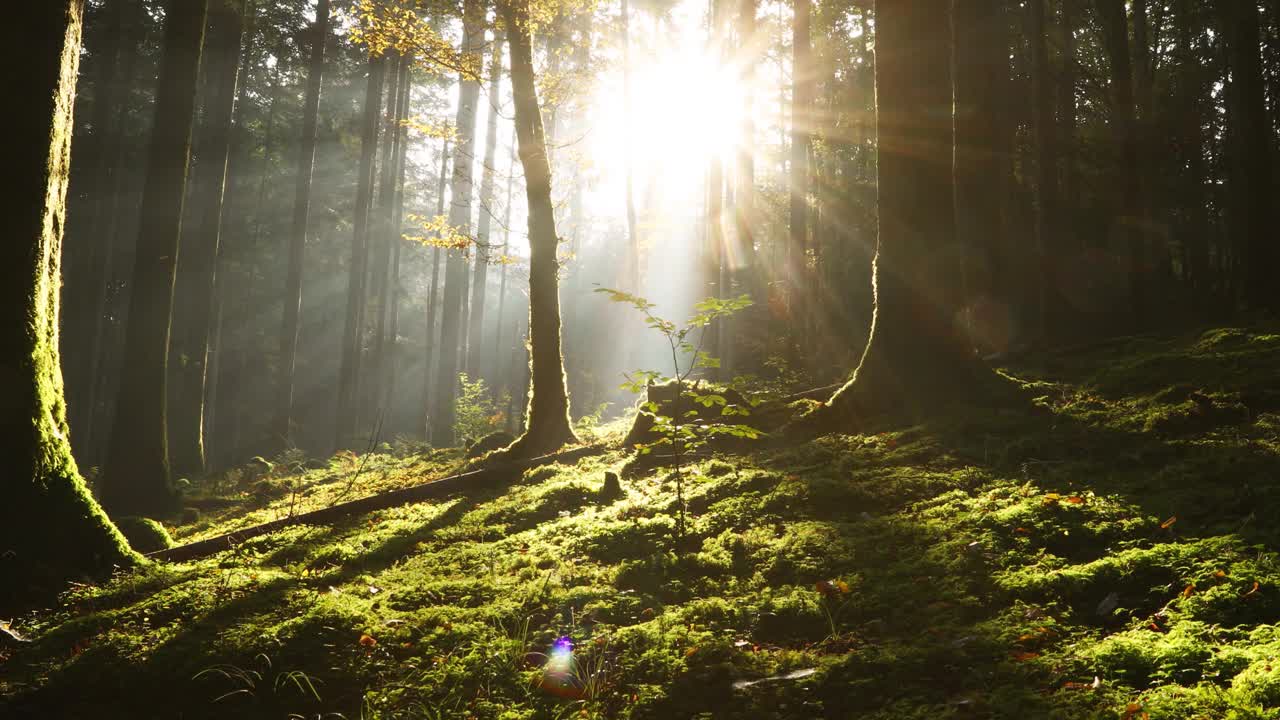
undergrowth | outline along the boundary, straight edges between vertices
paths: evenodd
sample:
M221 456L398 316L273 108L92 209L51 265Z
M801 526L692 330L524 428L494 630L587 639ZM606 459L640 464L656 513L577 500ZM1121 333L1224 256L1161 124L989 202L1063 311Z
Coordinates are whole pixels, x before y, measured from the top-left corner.
M957 411L923 424L702 461L685 477L689 545L672 547L676 490L663 471L627 480L620 498L601 498L599 485L629 459L618 450L570 464L538 467L509 487L383 511L330 527L293 528L247 542L198 563L148 565L99 585L75 584L52 607L15 619L11 627L32 642L0 644L0 717L691 718L1206 718L1280 718L1280 537L1272 520L1280 506L1280 402L1273 375L1280 362L1280 335L1225 328L1179 338L1133 338L1041 357L1001 372L1026 390L1026 408ZM164 523L178 543L446 474L463 461L454 451L396 453L389 447L365 456L341 455L322 463L258 464L192 485L185 514ZM616 446L620 428L596 429Z

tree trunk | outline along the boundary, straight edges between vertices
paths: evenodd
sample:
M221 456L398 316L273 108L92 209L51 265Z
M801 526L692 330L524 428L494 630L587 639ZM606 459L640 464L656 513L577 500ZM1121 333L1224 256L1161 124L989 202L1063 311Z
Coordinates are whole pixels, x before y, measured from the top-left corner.
M457 384L459 347L465 342L462 321L464 288L468 283L467 269L463 249L449 249L447 255L441 311L441 335L436 376L435 417L432 426L432 442L440 446L452 445L455 440L453 430ZM456 146L452 180L449 224L455 233L469 234L472 207L475 128L479 94L479 83L474 72L462 72L459 79L459 100L455 122ZM484 26L484 10L481 0L464 0L461 54L472 68L480 68Z
M809 172L811 80L812 71L810 59L810 0L794 0L792 97L791 108L791 133L789 183L789 240L787 252L787 272L792 294L793 320L800 318L795 314L806 263L807 241L808 180Z
M1057 314L1052 311L1051 304L1055 295L1052 290L1054 283L1051 274L1058 247L1056 236L1058 228L1058 177L1054 109L1055 92L1049 64L1046 0L1030 0L1034 98L1036 110L1035 119L1035 150L1037 158L1037 172L1036 191L1037 265L1035 275L1039 279L1036 297L1027 299L1033 301L1036 311L1034 336L1039 338L1056 325Z
M6 462L0 519L0 612L16 609L19 602L66 579L83 575L106 576L114 566L131 564L138 559L91 496L79 474L69 444L58 340L61 250L73 123L72 115L82 28L83 3L79 0L46 1L29 7L22 29L23 42L6 44L6 66L23 69L9 77L11 108L7 133L10 177L2 202L10 231L7 243L0 243L0 322L0 450Z
M368 254L369 246L368 229L374 170L374 160L378 134L378 122L380 98L387 62L385 57L370 57L368 63L368 77L365 96L360 165L358 172L354 227L348 279L348 289L339 380L334 443L334 449L345 447L353 438L356 432L357 394L361 363L365 290L365 282L369 261Z
M959 276L947 258L955 252L953 164L953 93L951 71L951 17L939 5L908 0L879 0L876 4L876 86L879 145L878 175L879 229L873 270L874 306L870 336L861 361L851 378L814 418L845 422L888 411L918 414L928 407L971 389L975 365L953 323L960 296Z
M530 299L530 389L525 431L506 451L512 457L530 457L554 451L565 444L577 441L570 424L568 399L561 347L558 287L557 238L551 192L551 176L536 89L529 32L527 4L513 5L513 0L500 4L507 25L512 68L511 72L519 153L525 177L530 255L529 295Z
M735 256L740 264L734 270L741 269L746 278L745 287L756 302L764 301L755 254L754 228L756 224L754 163L755 157L755 140L754 99L752 94L755 80L755 64L761 60L760 42L757 38L756 0L741 0L736 20L738 44L747 54L741 65L741 86L744 92L743 98L741 138L737 148L734 184Z
M118 393L113 431L102 480L101 497L105 507L119 514L145 514L162 512L171 505L166 409L167 365L175 275L190 148L196 87L206 16L206 0L170 0L165 13L165 44L161 63L135 259L121 383Z
M212 0L209 16L208 39L205 64L210 94L205 102L202 157L193 180L201 190L195 197L197 207L192 215L200 224L189 236L190 247L185 249L178 267L177 293L183 298L183 325L174 329L178 362L175 386L168 399L173 439L171 450L174 471L181 474L201 475L205 468L203 413L209 340L213 315L215 272L218 251L234 101L238 79L241 41L244 22L240 0Z
M1145 242L1140 222L1142 211L1140 207L1139 158L1132 75L1124 0L1096 0L1099 17L1111 66L1111 82L1112 94L1111 125L1118 156L1121 197L1116 223L1119 227L1127 255L1130 301L1129 311L1131 328L1140 328L1145 321Z
M1009 127L1002 120L1008 98L1010 79L1008 20L1004 3L987 0L958 0L954 3L956 32L954 92L955 98L955 134L956 234L963 256L965 306L962 318L971 344L987 352L1008 349L1010 329L983 310L997 297L1010 294L996 282L997 259L1012 255L1003 209L1006 179L1011 171Z
M394 407L397 397L395 391L398 370L396 349L398 345L400 290L399 284L402 246L401 226L403 215L404 193L408 137L408 126L401 122L397 127L397 156L394 161L396 182L389 226L391 249L391 266L389 272L389 305L387 313L387 331L383 339L381 354L384 359L384 403L389 408ZM400 116L402 120L411 117L410 106L412 95L412 59L406 56L401 83Z
M477 231L477 244L470 314L467 372L473 379L482 375L484 314L487 284L487 269L494 249L491 243L491 229L493 212L498 122L498 114L501 100L500 91L502 72L502 53L506 35L499 29L492 43L486 136L479 201L480 207Z
M636 210L634 200L634 171L629 140L624 145L625 208L628 243L624 274L624 281L629 292L640 293L640 279L641 247L637 227ZM623 123L624 137L629 139L633 130L630 123L633 112L633 98L631 76L630 45L630 13L629 0L621 0L621 26L623 59L622 63L624 112Z
M293 430L292 426L294 382L298 343L302 296L305 243L307 234L315 153L317 141L318 110L323 81L326 43L329 32L329 0L317 0L316 22L312 30L311 51L303 113L303 125L298 166L291 232L289 240L285 290L283 300L283 316L280 342L281 354L273 430L274 437L286 446L293 444Z
M503 353L502 332L508 287L507 279L509 263L506 256L510 252L511 216L516 157L516 129L513 124L509 150L504 209L503 232L504 238L502 246L504 256L501 265L497 308L495 322L495 342L492 358L492 374L495 392L502 388L508 388L510 377L504 370L505 353Z
M1062 37L1062 66L1058 86L1058 103L1059 123L1058 128L1059 154L1062 165L1061 184L1061 216L1063 220L1061 232L1064 250L1069 245L1072 252L1080 248L1075 225L1072 219L1080 206L1079 185L1075 148L1077 128L1077 103L1076 99L1077 69L1075 32L1077 23L1074 7L1075 0L1061 0L1060 22Z
M1280 311L1280 293L1274 280L1278 256L1272 207L1272 141L1267 116L1260 50L1259 12L1256 2L1241 0L1218 0L1218 10L1221 15L1231 77L1228 105L1229 130L1233 137L1231 159L1232 204L1230 208L1229 221L1233 250L1238 257L1236 265L1242 275L1236 284L1247 307Z
M108 134L111 139L107 151L97 158L109 166L101 171L109 174L109 180L99 182L97 186L103 206L95 209L91 230L101 238L95 246L102 254L93 261L91 321L81 332L86 332L84 356L79 363L83 375L82 390L77 393L82 412L77 429L73 433L78 459L89 464L98 464L104 449L100 431L105 404L102 400L104 381L104 364L114 333L109 334L107 321L110 283L121 272L117 258L122 254L120 246L120 218L130 193L119 172L125 168L128 144L123 141L122 127L128 122L129 100L128 88L134 81L138 44L145 35L146 26L143 9L139 7L134 9L126 31L124 60L114 82L119 88ZM73 428L77 426L73 416Z
M435 330L439 289L441 248L435 245L432 249L432 267L426 309L425 353L424 358L425 370L423 404L422 403L424 437L430 439L433 435L434 412L433 395L435 360L439 355L440 350ZM443 216L449 157L449 141L446 137L442 145L437 193L436 217Z
M386 113L381 165L381 174L376 223L373 224L374 258L372 273L373 290L370 296L373 302L373 334L371 342L371 366L368 376L370 388L366 399L373 418L385 417L385 383L387 339L386 332L391 282L390 276L392 247L395 242L392 232L392 218L398 181L397 162L399 157L400 127L403 112L401 87L407 80L408 64L403 56L395 55L391 61L392 75L386 98Z
M108 278L112 236L102 231L114 202L117 147L121 145L118 123L114 122L119 108L124 106L132 73L120 74L122 46L130 57L136 54L131 32L124 32L127 2L106 3L102 8L101 48L89 46L99 71L95 77L89 141L77 167L92 167L91 174L79 169L69 191L73 199L78 195L86 197L86 220L83 232L73 210L69 236L73 239L64 273L63 303L65 310L61 342L69 354L67 378L68 417L79 449L89 421L91 406L86 401L92 394L96 318L104 313L105 288ZM131 28L139 23L135 16L129 24ZM104 292L95 292L101 286Z

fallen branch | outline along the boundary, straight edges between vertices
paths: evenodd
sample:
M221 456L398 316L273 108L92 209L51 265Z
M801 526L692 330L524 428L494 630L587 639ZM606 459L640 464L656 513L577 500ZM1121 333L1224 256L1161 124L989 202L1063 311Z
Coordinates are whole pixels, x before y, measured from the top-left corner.
M602 452L601 446L585 446L527 460L461 473L403 489L366 497L294 516L244 528L211 538L146 554L148 559L173 562L180 562L208 556L230 548L249 539L268 534L293 525L317 525L330 524L346 518L408 504L441 498L456 491L492 488L513 475L537 466L581 458Z

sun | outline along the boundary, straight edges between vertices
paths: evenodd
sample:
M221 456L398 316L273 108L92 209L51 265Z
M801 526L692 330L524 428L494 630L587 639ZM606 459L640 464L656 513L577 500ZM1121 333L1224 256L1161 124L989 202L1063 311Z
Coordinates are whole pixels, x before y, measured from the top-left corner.
M702 201L705 176L713 159L721 159L727 173L743 140L745 92L737 66L702 38L678 36L645 58L633 60L631 79L631 113L627 113L620 70L598 87L592 102L593 152L603 185L612 193L623 180L627 165L631 165L636 191L672 210L680 204L691 209Z

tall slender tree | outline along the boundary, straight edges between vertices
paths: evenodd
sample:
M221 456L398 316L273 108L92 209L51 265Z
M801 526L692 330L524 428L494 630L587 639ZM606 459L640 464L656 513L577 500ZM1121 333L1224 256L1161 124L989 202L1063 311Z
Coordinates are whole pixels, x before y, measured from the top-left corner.
M379 107L387 60L386 56L370 56L365 96L360 165L358 171L354 226L348 276L348 293L345 317L337 401L334 447L341 448L353 439L356 431L358 407L358 391L362 353L366 280L369 262L369 220L374 174L374 163L379 126Z
M464 66L459 76L459 99L455 123L456 138L451 189L449 224L454 231L465 235L470 233L473 196L473 169L475 150L475 130L479 93L479 74L484 31L484 12L482 0L464 0L461 51ZM435 382L435 419L431 429L433 442L442 445L453 444L454 405L457 389L459 348L466 341L462 316L465 288L469 284L464 249L449 249L447 253L441 310L441 333Z
M137 558L91 496L79 474L71 452L58 344L59 282L76 79L80 53L83 0L50 0L30 7L23 28L24 42L7 44L3 53L11 67L23 67L8 83L14 104L8 129L10 181L0 205L12 231L0 249L0 361L0 446L7 468L0 485L4 498L0 511L0 611L11 609L35 588L84 574L103 576L114 566L132 564Z
M1031 15L1030 26L1035 104L1035 137L1037 177L1036 186L1037 201L1036 224L1038 266L1035 275L1038 279L1035 296L1027 298L1034 308L1036 335L1041 336L1047 331L1051 331L1051 322L1048 316L1051 310L1053 280L1051 276L1052 260L1057 249L1056 235L1059 227L1058 208L1058 171L1054 107L1056 95L1050 67L1048 46L1050 32L1047 20L1046 0L1030 0L1028 7Z
M1228 104L1232 193L1229 223L1239 276L1237 284L1242 300L1250 307L1280 311L1280 295L1273 278L1276 263L1280 260L1280 248L1275 239L1275 219L1272 183L1273 139L1267 115L1265 86L1262 71L1258 4L1253 0L1217 0L1227 47L1231 79Z
M177 368L169 399L172 462L177 473L200 474L205 470L204 425L203 418L207 360L214 303L215 272L222 222L222 210L237 84L244 19L242 0L210 0L206 46L204 54L208 92L204 110L202 158L193 181L199 189L191 216L196 225L178 266L177 294L183 299L181 319L174 331L174 352Z
M1139 326L1145 322L1146 266L1146 244L1140 221L1142 216L1139 171L1138 129L1136 123L1132 67L1127 19L1123 0L1095 0L1109 60L1112 101L1110 122L1118 161L1120 196L1116 222L1124 243L1124 250L1127 255L1130 300L1128 311L1131 326Z
M787 247L787 265L788 279L797 298L806 260L808 229L808 200L810 136L810 120L813 76L810 44L811 0L793 0L794 7L792 51L793 55L792 73L791 124L789 178L789 239Z
M486 134L479 199L480 209L477 224L475 266L469 315L467 373L473 377L481 375L484 346L483 339L484 316L489 264L495 252L491 240L491 231L494 207L498 121L501 99L501 84L503 68L502 54L506 40L504 31L497 29L491 48Z
M330 0L317 0L316 19L311 31L311 46L303 113L303 125L299 155L291 231L289 239L280 346L280 364L273 429L273 435L286 445L292 443L293 401L303 285L303 265L306 237L308 231L313 173L316 146L319 104L323 83L326 44L329 36Z
M425 371L423 399L422 403L424 436L430 439L433 435L434 414L435 410L433 389L435 380L435 369L440 350L436 325L441 265L441 248L436 244L431 250L431 273L426 304L425 343L425 352L424 361ZM442 142L437 189L436 217L443 217L447 177L450 155L450 140L446 137Z
M126 514L158 513L169 507L171 499L166 402L170 319L192 131L194 106L207 9L207 0L171 0L166 4L164 44L135 255L129 318L114 424L100 490L103 504L112 512Z

